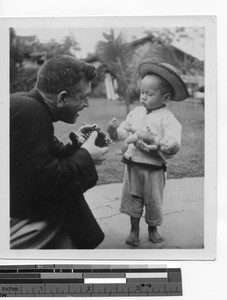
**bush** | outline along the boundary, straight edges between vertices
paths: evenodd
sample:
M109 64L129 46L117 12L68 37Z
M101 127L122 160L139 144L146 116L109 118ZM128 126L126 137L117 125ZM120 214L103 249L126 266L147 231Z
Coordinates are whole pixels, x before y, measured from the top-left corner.
M23 91L30 91L34 86L36 81L37 71L38 73L38 68L27 68L19 67L17 70L15 81L10 84L10 93L13 93Z

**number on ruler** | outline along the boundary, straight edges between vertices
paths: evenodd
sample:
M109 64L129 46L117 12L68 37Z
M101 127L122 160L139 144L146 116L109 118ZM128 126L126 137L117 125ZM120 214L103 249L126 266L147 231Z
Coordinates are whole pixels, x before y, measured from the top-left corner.
M92 293L92 286L88 285L87 287L87 291L88 293Z
M140 286L138 285L136 285L136 287L135 291L138 292L140 291Z

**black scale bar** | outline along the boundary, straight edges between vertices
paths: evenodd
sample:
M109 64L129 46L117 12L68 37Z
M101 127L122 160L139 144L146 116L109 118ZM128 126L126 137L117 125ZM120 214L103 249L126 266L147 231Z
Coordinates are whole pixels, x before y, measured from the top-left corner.
M121 265L32 265L16 266L0 266L0 297L13 297L18 296L22 297L29 296L49 297L54 296L90 297L113 296L182 296L182 281L180 268L169 268L166 266L157 267L132 265L127 266Z
M180 271L180 268L166 268L168 267L160 268L133 268L133 266L130 266L126 268L125 267L121 268L116 267L113 265L108 268L100 268L102 267L97 268L95 265L88 268L79 265L75 266L69 266L67 267L59 265L50 265L47 269L47 267L42 265L26 266L27 265L19 266L21 265L15 266L9 265L5 266L4 265L0 266L0 273L23 273L30 272L28 273L36 272L41 273L48 272L82 272L80 271L86 272L99 273L103 272L107 273L118 272L131 273L129 272L137 273L141 272L142 273L153 272L151 273L158 272L173 272Z

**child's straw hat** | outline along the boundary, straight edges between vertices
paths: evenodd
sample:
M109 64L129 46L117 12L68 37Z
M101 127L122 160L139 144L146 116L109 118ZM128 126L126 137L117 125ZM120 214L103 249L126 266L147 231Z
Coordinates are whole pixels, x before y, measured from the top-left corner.
M150 74L155 74L163 78L172 86L174 90L174 94L171 99L173 101L181 101L189 97L189 94L186 85L180 76L179 71L173 66L169 64L165 63L160 63L149 61L145 61L140 64L139 69L139 73L142 79L147 75Z

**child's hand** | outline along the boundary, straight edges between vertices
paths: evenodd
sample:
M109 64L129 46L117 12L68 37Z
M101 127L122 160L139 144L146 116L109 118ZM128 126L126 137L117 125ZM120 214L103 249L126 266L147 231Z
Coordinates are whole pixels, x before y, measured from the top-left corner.
M179 148L179 144L175 141L169 141L165 139L162 139L159 144L160 146L160 150L164 153L168 155L174 155L178 152Z
M116 140L118 139L117 129L119 126L118 120L114 117L113 117L111 121L110 121L108 126L107 131L111 139L115 141Z
M151 144L153 145L149 144L146 143L140 139L135 143L134 142L135 147L143 152L146 152L144 153L149 154L158 149L157 145Z
M108 129L110 127L116 129L117 129L119 125L118 121L114 116L110 122L109 121L109 125Z
M133 144L135 145L137 149L142 150L146 150L146 144L140 139L138 140Z
M129 127L124 127L127 131L134 134L137 130L136 129L136 128L131 125L127 126Z

